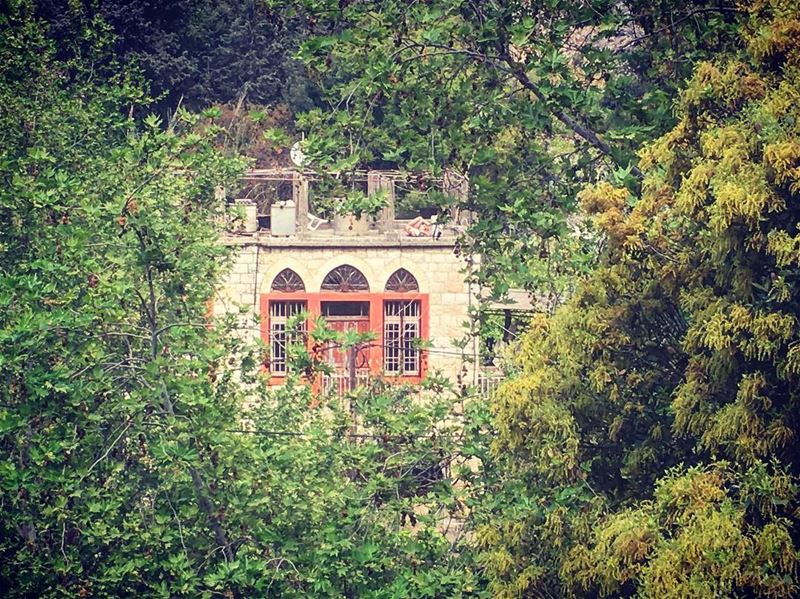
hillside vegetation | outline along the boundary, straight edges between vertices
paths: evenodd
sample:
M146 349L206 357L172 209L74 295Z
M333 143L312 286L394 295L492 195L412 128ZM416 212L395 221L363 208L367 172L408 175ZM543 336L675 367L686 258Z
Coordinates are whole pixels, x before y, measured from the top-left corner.
M541 2L267 0L247 3L133 3L11 2L0 16L0 425L0 591L7 597L495 597L790 598L800 595L800 7L794 0L728 2ZM334 398L315 397L304 381L320 367L318 356L301 345L290 350L294 373L280 390L266 388L261 373L265 347L242 342L237 315L212 318L207 309L232 256L219 240L223 202L217 188L233 184L252 161L231 138L240 132L246 114L248 137L269 144L303 131L309 156L324 168L389 167L437 175L445 166L469 174L475 223L460 244L461 251L483 254L477 280L501 294L519 285L549 300L513 348L508 379L490 399L433 377L420 389L373 384L353 395L351 411ZM336 340L344 349L360 341L319 327L310 345ZM299 99L275 83L291 79ZM163 41L161 49L141 46L143 39Z

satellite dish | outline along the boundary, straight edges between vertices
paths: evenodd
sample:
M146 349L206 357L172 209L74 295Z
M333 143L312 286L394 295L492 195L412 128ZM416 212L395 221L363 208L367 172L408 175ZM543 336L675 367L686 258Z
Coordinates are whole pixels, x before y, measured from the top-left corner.
M308 159L304 153L301 146L301 141L296 141L292 146L290 150L290 157L292 161L295 165L299 167L303 167L307 163Z

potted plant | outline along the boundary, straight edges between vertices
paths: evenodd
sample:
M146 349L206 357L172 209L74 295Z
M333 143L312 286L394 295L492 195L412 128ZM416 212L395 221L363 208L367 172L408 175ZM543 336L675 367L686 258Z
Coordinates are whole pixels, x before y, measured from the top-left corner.
M387 203L388 196L385 190L380 190L370 196L361 192L352 192L343 197L334 198L333 213L333 228L339 235L359 235L367 233L376 216L383 210Z

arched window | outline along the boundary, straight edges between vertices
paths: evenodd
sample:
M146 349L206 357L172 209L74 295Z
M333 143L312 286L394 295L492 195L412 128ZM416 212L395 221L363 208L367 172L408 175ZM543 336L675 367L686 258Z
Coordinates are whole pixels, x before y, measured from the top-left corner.
M277 274L273 280L271 287L272 291L285 293L300 292L305 291L305 286L299 275L288 267Z
M294 330L290 327L291 320L305 310L307 306L305 300L269 300L269 338L271 353L269 368L273 376L285 376L289 367L288 360L288 349L289 345L300 342L305 337L305 324L301 323L298 329ZM271 291L281 293L301 293L305 291L305 286L300 276L290 268L285 268L276 275L271 284Z
M393 375L418 375L420 371L420 354L417 343L421 334L421 302L416 299L393 299L383 303L384 308L383 365L385 373ZM389 277L385 286L385 291L398 293L419 292L419 286L415 277L406 269L400 268Z
M419 286L417 280L410 272L403 268L400 268L393 273L386 282L385 290L391 292L419 292Z
M347 292L354 292L369 291L369 285L365 276L359 270L352 266L346 264L338 267L329 272L325 277L321 285L321 289L326 291Z

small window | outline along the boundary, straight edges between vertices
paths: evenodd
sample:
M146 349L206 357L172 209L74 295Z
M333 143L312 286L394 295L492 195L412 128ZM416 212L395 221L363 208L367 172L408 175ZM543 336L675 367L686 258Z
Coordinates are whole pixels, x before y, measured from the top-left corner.
M276 275L272 283L271 288L272 291L287 293L301 292L305 291L305 287L303 281L297 273L290 269L286 268Z
M369 285L366 278L361 271L350 265L345 264L336 268L328 273L321 284L321 289L326 291L347 292L354 292L369 291Z
M419 286L415 277L407 270L403 268L400 268L391 275L387 281L385 288L386 291L403 293L408 292L419 292Z
M305 322L301 325L299 331L289 331L289 320L304 311L306 306L305 301L272 301L270 305L270 318L269 322L270 336L270 370L273 375L282 376L286 374L288 367L287 362L288 346L299 341L298 334L302 339L305 335Z
M383 359L385 372L396 375L415 376L420 374L420 354L417 344L420 337L420 301L385 301L384 306L384 338Z
M334 318L341 317L369 317L369 302L365 301L355 302L349 302L331 301L321 303L322 313L325 317L330 317Z

